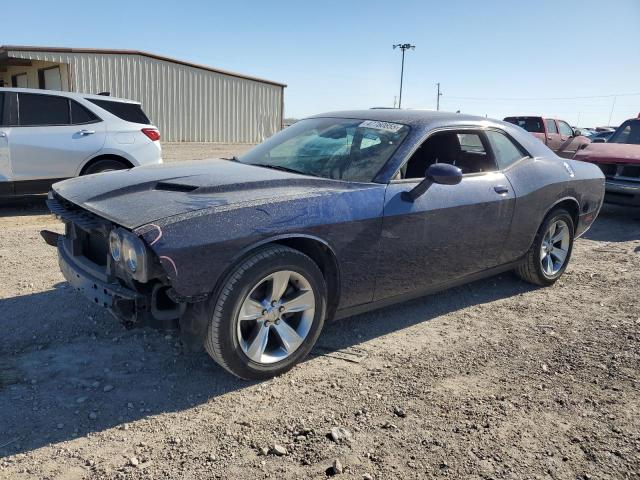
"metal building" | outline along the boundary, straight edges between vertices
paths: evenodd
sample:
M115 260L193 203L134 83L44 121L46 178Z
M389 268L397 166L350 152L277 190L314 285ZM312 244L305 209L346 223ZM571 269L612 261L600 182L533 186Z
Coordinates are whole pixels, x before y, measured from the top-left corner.
M141 101L144 110L161 132L164 141L244 143L258 143L282 128L284 104L284 84L138 51L33 47L27 46L0 46L0 86L50 89L90 93L110 92L113 96Z

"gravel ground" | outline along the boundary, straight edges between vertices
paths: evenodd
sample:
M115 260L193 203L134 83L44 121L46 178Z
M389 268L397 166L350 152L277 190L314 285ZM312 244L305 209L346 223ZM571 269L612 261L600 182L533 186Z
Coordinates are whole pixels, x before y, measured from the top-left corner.
M184 353L175 334L148 329L124 329L111 316L68 288L58 270L55 250L45 245L37 233L42 228L61 228L39 201L0 207L0 315L4 333L0 338L0 479L26 479L323 478L335 474L337 478L594 479L640 478L640 267L640 212L606 206L592 229L577 242L567 273L553 288L537 289L508 274L328 325L311 357L284 376L261 383L246 383L228 375L203 353ZM212 156L205 146L189 146L189 155ZM165 146L167 161L185 157Z
M186 160L197 160L209 158L229 158L235 155L240 155L252 147L254 144L225 144L203 143L194 143L162 142L162 154L164 162L172 162Z

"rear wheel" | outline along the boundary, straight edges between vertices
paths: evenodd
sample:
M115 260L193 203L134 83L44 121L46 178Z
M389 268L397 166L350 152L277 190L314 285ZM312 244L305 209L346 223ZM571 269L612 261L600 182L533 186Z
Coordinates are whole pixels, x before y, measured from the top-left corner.
M572 250L574 238L574 224L571 216L565 209L556 209L550 213L542 224L534 240L532 247L526 255L525 259L515 272L524 280L537 285L546 286L553 284L564 272L568 264Z
M82 174L85 175L105 172L124 169L131 168L128 164L121 160L108 158L110 159L101 159L90 165L86 169Z
M226 281L214 306L205 342L205 349L215 361L234 375L246 379L263 379L272 377L288 370L305 357L314 345L323 327L326 308L327 288L321 272L312 259L298 251L285 246L273 245L260 250L241 263Z

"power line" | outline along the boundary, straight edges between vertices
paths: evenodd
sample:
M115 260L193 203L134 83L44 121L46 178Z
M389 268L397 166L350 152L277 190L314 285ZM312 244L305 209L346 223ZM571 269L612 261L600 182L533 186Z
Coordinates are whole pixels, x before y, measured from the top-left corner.
M522 101L529 100L533 101L550 100L572 100L585 99L606 98L610 98L628 96L640 96L640 93L621 93L617 94L598 95L588 96L560 97L482 97L451 96L447 94L447 98L459 100L470 100L493 101Z

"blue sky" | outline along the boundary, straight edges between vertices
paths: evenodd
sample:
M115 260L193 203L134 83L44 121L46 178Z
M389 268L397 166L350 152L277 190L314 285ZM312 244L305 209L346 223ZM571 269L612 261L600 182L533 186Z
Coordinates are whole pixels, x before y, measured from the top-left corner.
M3 4L0 44L138 49L288 83L285 93L285 115L299 117L330 110L392 105L399 86L400 54L392 44L410 42L417 47L406 56L403 106L411 108L435 108L436 81L442 84L441 109L502 118L510 114L546 114L586 126L606 124L613 108L612 125L640 113L640 95L612 98L556 99L569 97L602 96L640 91L640 0L592 1L423 1L240 1L164 1L143 2L114 0L100 4L89 1L69 1L57 2L35 0Z

